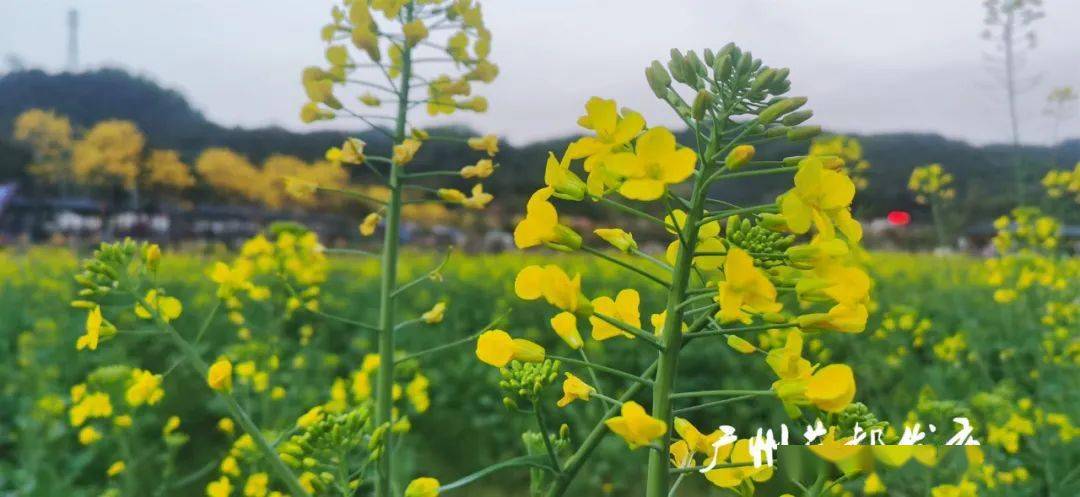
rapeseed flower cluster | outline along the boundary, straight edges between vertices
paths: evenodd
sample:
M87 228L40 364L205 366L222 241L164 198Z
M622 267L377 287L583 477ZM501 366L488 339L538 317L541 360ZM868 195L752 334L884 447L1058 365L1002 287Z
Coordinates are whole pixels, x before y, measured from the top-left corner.
M686 420L672 416L677 402L699 401L715 396L777 397L792 416L800 419L804 408L825 414L842 412L854 399L857 385L851 368L843 364L813 364L802 356L803 335L828 332L861 333L867 325L871 280L855 258L863 231L850 212L856 189L843 154L859 162L857 144L840 145L839 151L820 144L810 155L775 161L755 161L755 143L772 139L800 140L815 135L816 128L801 125L811 113L798 110L806 99L778 97L788 89L787 70L771 69L731 44L718 52L706 51L703 57L674 51L667 68L656 62L646 72L651 87L690 127L691 146L680 145L675 133L661 126L649 126L642 114L597 96L588 101L578 123L589 133L560 153L548 153L543 186L530 197L513 235L518 248L545 247L561 251L581 251L636 274L649 288L625 288L612 295L594 295L586 274L570 273L555 263L522 267L514 281L514 293L523 300L542 300L554 309L549 327L580 359L554 355L536 343L500 330L481 335L476 351L478 358L512 376L521 363L554 361L581 368L589 374L566 373L557 407L599 402L611 405L592 432L602 435L606 429L623 439L631 449L651 448L646 495L668 495L670 470L694 466L696 453L725 468L706 472L706 479L718 486L752 493L753 483L770 479L771 468L752 469L749 439L724 439L720 454L711 449L721 433L703 436ZM738 353L761 357L778 377L769 389L754 391L675 392L676 364L687 343L723 336ZM599 245L560 220L558 203L589 200L657 224L674 238L665 254L658 258L639 249L634 234L620 228L601 228L593 232ZM760 175L794 173L793 186L769 205L741 206L710 197L711 184ZM658 354L659 360L642 374L591 361L584 351L622 340ZM556 450L548 450L551 478L534 476L533 483L549 486L547 495L561 495L600 436L590 436L563 464ZM633 387L618 399L603 394L611 388L599 381L602 374L632 381ZM760 350L746 339L771 330L787 337L779 346ZM548 437L543 403L532 405L542 437ZM673 79L697 93L690 104L672 86ZM639 388L653 391L650 409L634 399ZM649 309L644 303L660 300L667 304ZM661 299L642 298L657 288ZM645 317L654 331L645 331Z

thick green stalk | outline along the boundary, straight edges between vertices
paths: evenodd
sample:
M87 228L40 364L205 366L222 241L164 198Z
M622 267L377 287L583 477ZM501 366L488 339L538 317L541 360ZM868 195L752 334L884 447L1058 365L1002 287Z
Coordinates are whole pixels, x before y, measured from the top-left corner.
M654 385L651 415L667 424L668 430L660 440L660 446L666 449L670 445L672 421L672 396L677 373L678 357L683 341L682 326L684 309L681 304L686 299L691 275L693 253L697 243L698 224L703 214L706 189L702 183L705 176L704 171L695 176L693 193L684 226L680 227L681 237L685 244L680 246L676 260L666 307L667 316L661 337L664 348L660 353ZM667 497L669 490L668 454L664 451L650 451L649 458L646 492L646 497Z
M240 425L243 430L252 438L259 450L267 460L272 470L289 489L294 496L307 497L309 495L300 484L296 476L283 462L244 409L239 404L229 392L218 392L219 397L223 399L230 414ZM205 381L209 366L201 357L193 345L181 336L178 331L162 318L156 309L151 306L145 299L139 299L139 304L150 312L157 326L167 333L184 355L187 362Z
M621 412L619 406L613 406L607 410L602 418L587 436L576 451L566 462L561 472L557 474L555 479L545 496L550 497L562 497L568 489L570 484L587 461L589 457L603 439L609 430L604 421ZM619 402L625 402L631 400L641 390L646 386L642 383L634 383L618 398ZM651 375L658 364L654 363L643 372L641 376Z
M391 424L393 403L392 393L395 362L394 327L394 300L397 282L398 249L402 200L401 165L391 165L388 176L390 196L386 209L386 225L381 264L378 351L380 358L376 389L376 425ZM395 133L395 145L405 140L410 82L412 75L412 49L406 46L402 51L402 63ZM378 461L375 488L375 497L390 497L392 492L392 433L388 429L385 434L383 449ZM410 2L406 5L405 22L412 21L414 5Z
M931 198L930 203L934 226L939 248L951 247L951 244L947 242L943 222L941 211L940 212L939 200Z

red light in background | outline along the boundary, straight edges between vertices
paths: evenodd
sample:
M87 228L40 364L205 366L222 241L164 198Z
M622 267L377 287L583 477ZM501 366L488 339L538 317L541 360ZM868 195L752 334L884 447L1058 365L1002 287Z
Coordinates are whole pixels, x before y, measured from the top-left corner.
M887 219L890 224L894 226L905 226L909 224L911 220L911 214L905 211L896 210L890 211L887 215Z

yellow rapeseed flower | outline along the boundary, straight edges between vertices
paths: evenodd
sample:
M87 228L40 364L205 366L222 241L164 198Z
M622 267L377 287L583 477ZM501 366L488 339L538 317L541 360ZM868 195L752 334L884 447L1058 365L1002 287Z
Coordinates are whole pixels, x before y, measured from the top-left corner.
M706 479L716 486L723 488L731 488L738 487L744 480L750 480L758 482L765 481L771 478L774 469L766 464L756 468L751 464L753 460L748 439L742 439L735 442L730 452L730 464L745 464L735 467L715 469L706 473Z
M515 278L515 292L518 297L527 300L535 300L542 297L552 306L571 313L586 315L591 314L592 306L587 299L581 292L581 274L576 274L572 279L559 266L551 265L544 266L528 266L522 269Z
M606 296L596 298L592 302L594 313L602 314L606 317L613 318L637 328L641 328L640 309L640 294L634 289L624 289L617 294L614 300ZM618 336L634 339L634 335L627 332L603 319L594 315L589 318L592 328L591 336L594 340L603 341Z
M407 46L414 46L421 41L427 38L429 34L429 30L428 29L421 20L417 19L407 23L402 26L402 30L406 41Z
M362 236L371 236L375 231L382 217L378 212L373 212L366 215L359 227L359 231Z
M112 477L120 474L124 472L126 468L126 465L124 461L120 460L113 463L108 467L106 472L107 476Z
M102 438L101 434L94 428L90 426L82 428L78 433L78 439L81 445L89 445L96 442Z
M430 310L423 313L421 319L428 324L435 324L439 323L443 320L447 306L445 302L438 302Z
M619 193L630 199L649 201L661 198L668 184L676 184L685 180L693 173L697 158L696 153L691 149L677 146L674 135L666 128L658 127L647 131L636 141L634 152L620 152L612 155L604 160L605 166L625 179L619 187Z
M222 358L210 366L207 376L207 381L210 388L217 391L229 391L232 387L232 363L226 358Z
M855 186L851 179L841 172L825 168L821 160L816 157L809 157L799 162L799 169L794 178L795 187L783 195L781 201L781 211L789 229L796 234L806 233L812 225L816 227L818 232L826 239L833 238L837 228L852 242L860 240L862 235L861 226L851 217L850 206L855 194Z
M499 152L498 137L493 134L489 134L482 137L472 137L467 140L467 144L471 149L485 152L492 157Z
M577 326L577 318L572 312L564 311L551 318L550 323L556 334L574 350L580 349L583 345L583 340Z
M494 196L483 191L483 184L478 183L471 189L471 196L463 199L461 203L464 207L476 210L481 210L485 208L487 204L493 200Z
M263 472L251 474L246 481L243 492L245 497L266 497L268 492L269 478L268 474Z
M647 414L644 408L639 404L633 401L628 401L621 406L621 416L613 417L605 421L605 425L617 435L624 439L632 450L648 444L666 433L667 429L666 423Z
M144 404L153 405L159 402L165 393L161 387L162 377L141 369L134 369L131 374L131 381L125 393L125 398L128 404L133 407L137 407Z
M579 378L568 372L565 373L566 378L563 383L563 397L557 403L558 407L564 407L575 400L589 401L594 389Z
M404 497L438 497L440 484L437 479L428 477L421 477L411 481L405 490Z
M496 329L487 331L480 335L477 342L476 355L483 362L499 368L506 366L512 359L524 362L540 362L544 360L545 352L543 347L529 340L512 338L506 331Z
M460 170L460 174L463 178L470 179L474 178L481 179L489 177L494 171L494 167L493 162L489 159L481 159L474 164L465 166Z
M229 497L232 491L232 486L228 476L221 476L218 480L210 482L206 487L206 493L207 497Z
M150 305L152 310L156 311L165 322L172 321L181 315L182 311L182 305L178 298L158 294L158 290L152 289L147 292L144 299L148 305ZM134 310L135 314L142 319L152 319L151 311L145 308L141 303L137 303Z
M583 158L605 153L628 143L636 137L645 126L645 120L639 113L624 109L621 116L617 109L617 104L614 100L591 97L585 105L586 114L577 119L579 125L596 133L596 137L584 137L572 143L566 152L574 159Z
M581 237L571 229L559 223L558 214L554 206L549 200L554 191L550 186L539 190L532 195L526 205L526 217L515 226L514 235L515 245L521 249L542 245L561 250L574 250L581 247Z
M88 314L85 326L85 334L79 337L76 342L76 349L81 350L85 349L96 350L99 342L104 320L99 306L95 306Z
M746 311L757 313L779 312L783 305L776 301L777 291L763 271L754 266L753 259L748 253L738 247L734 247L728 252L724 266L725 281L721 282L718 287L719 292L715 300L721 305L717 314L722 324L737 321L749 322L751 317Z
M402 143L393 146L392 161L395 165L403 166L411 162L422 145L421 141L410 138L406 138Z
M852 369L848 366L843 364L831 364L820 369L813 374L806 384L805 397L818 408L828 412L838 412L844 409L853 400L856 390L855 380Z
M547 186L553 189L553 194L555 197L569 200L582 200L586 193L586 184L573 172L569 168L570 163L569 156L565 154L561 161L557 159L554 153L549 152L545 168L544 181Z
M637 250L637 244L634 239L632 234L621 229L615 228L601 228L594 230L594 233L620 251L625 253L629 253L633 250Z

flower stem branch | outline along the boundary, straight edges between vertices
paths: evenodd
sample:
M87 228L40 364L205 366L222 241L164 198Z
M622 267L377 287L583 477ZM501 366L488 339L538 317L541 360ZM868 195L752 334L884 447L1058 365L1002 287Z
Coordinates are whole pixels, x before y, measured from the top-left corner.
M271 469L288 488L293 495L306 497L310 495L300 484L296 476L283 462L244 409L233 397L229 392L217 391L218 395L225 403L230 414L239 423L241 427L252 439L259 450L270 464ZM150 312L152 318L161 330L168 334L176 346L183 354L187 361L200 377L205 381L209 366L201 357L192 344L185 339L172 325L165 321L155 307L143 298L138 298L137 303Z
M533 467L551 471L555 471L551 467L543 463L543 458L539 456L522 456L494 464L459 479L453 482L440 486L438 489L439 494L464 487L491 474L504 469L516 467Z
M566 462L561 472L557 476L546 494L546 497L562 497L568 489L570 484L593 452L603 439L609 430L606 424L601 420L587 436L577 450ZM638 394L645 385L638 383L634 383L618 398L622 402L628 401ZM605 420L619 413L619 407L612 407L606 411L602 419ZM645 377L651 375L656 369L658 363L655 362L639 375Z
M625 261L623 261L594 248L582 245L581 249L585 252L603 259L640 275L666 288L670 288L670 284L662 279L631 264Z
M771 390L704 390L700 391L678 392L670 395L671 399L676 399L700 397L712 397L721 396L725 397L750 395L755 396L772 396L776 394Z
M653 382L644 377L647 375L637 376L625 371L591 362L584 361L572 358L552 355L546 356L551 359L588 368L591 370L607 373L630 381L640 385L652 387Z
M665 346L658 341L649 333L637 327L631 325L620 320L602 313L594 312L593 316L634 336L644 341L658 350L663 351Z

